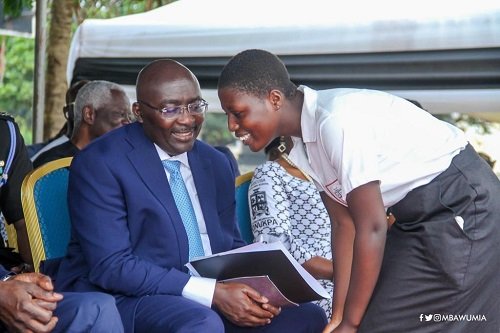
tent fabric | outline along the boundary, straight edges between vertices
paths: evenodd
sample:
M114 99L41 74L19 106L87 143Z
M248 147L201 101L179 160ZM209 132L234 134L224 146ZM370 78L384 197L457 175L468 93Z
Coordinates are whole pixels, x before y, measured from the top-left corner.
M338 6L330 0L309 0L305 1L287 0L180 0L149 12L103 20L87 20L78 28L71 45L68 70L71 78L76 58L147 58L170 57L206 57L229 56L248 48L263 48L280 55L327 54L338 54L424 50L465 49L491 47L500 47L500 5L491 1L477 0L471 3L449 6L438 1L423 0L411 2L395 0L383 0L371 2L353 0Z
M286 65L292 80L298 84L304 84L316 89L322 89L334 87L348 87L367 88L383 90L422 89L488 89L500 87L500 46L499 48L454 50L369 53L356 54L292 55L280 56ZM127 85L134 85L140 68L157 58L78 58L73 75L73 81L103 79ZM173 57L188 67L197 77L201 86L207 89L215 89L220 71L231 57Z
M428 0L415 1L383 0L370 2L358 0L340 3L329 0L251 0L180 0L145 13L103 20L85 20L77 30L71 44L67 71L68 81L80 79L105 79L126 85L133 85L139 69L151 60L161 58L174 58L188 66L199 78L202 87L209 90L215 87L218 74L229 58L240 51L251 48L265 49L277 54L283 59L295 81L318 89L339 86L361 87L400 91L403 95L417 91L430 91L449 92L448 96L468 96L473 90L487 93L489 102L500 94L500 2L487 0L459 3ZM500 112L500 100L493 104L480 106L479 110ZM442 104L429 106L444 112L449 110ZM413 98L426 98L426 93L409 96Z

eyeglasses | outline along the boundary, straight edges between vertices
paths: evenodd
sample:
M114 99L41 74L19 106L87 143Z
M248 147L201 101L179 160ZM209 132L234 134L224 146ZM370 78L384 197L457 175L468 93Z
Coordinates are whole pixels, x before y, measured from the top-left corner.
M202 115L208 109L208 104L205 100L201 99L186 105L168 105L157 107L155 107L146 102L139 100L137 102L145 105L150 108L159 112L165 118L171 119L176 118L182 114L183 110L186 110L187 113L193 115Z

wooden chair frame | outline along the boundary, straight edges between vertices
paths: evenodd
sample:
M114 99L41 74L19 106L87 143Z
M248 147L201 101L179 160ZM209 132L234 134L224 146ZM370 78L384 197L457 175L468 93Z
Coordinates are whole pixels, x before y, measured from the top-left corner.
M21 188L21 193L22 205L27 228L28 237L32 254L34 267L36 272L39 272L40 262L46 259L46 252L41 231L35 199L34 192L37 182L45 176L59 169L69 167L73 157L68 157L49 162L30 172L23 181Z

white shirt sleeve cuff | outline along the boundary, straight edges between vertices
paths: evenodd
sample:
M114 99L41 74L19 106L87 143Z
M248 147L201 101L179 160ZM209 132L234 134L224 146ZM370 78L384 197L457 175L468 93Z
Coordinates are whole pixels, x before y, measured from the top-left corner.
M216 284L216 280L207 278L191 276L184 288L182 292L182 296L189 299L206 306L211 307Z

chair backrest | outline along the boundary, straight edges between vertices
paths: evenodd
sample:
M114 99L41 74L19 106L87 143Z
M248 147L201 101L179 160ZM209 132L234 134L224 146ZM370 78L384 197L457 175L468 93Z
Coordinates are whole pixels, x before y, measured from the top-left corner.
M69 166L73 157L68 157L49 162L30 172L25 178L22 184L21 191L22 203L33 260L35 271L39 271L41 261L64 256L66 253L67 247L70 237L70 221L67 200L67 190L68 186Z
M17 238L17 233L13 224L7 224L4 220L4 225L7 236L7 243L8 247L13 248L18 252L19 251L18 247Z
M253 172L248 172L244 174L237 177L235 181L236 185L236 212L237 220L241 235L244 241L249 244L253 242L254 238L251 227L251 223L249 207L248 198L248 192L251 180L253 176Z

